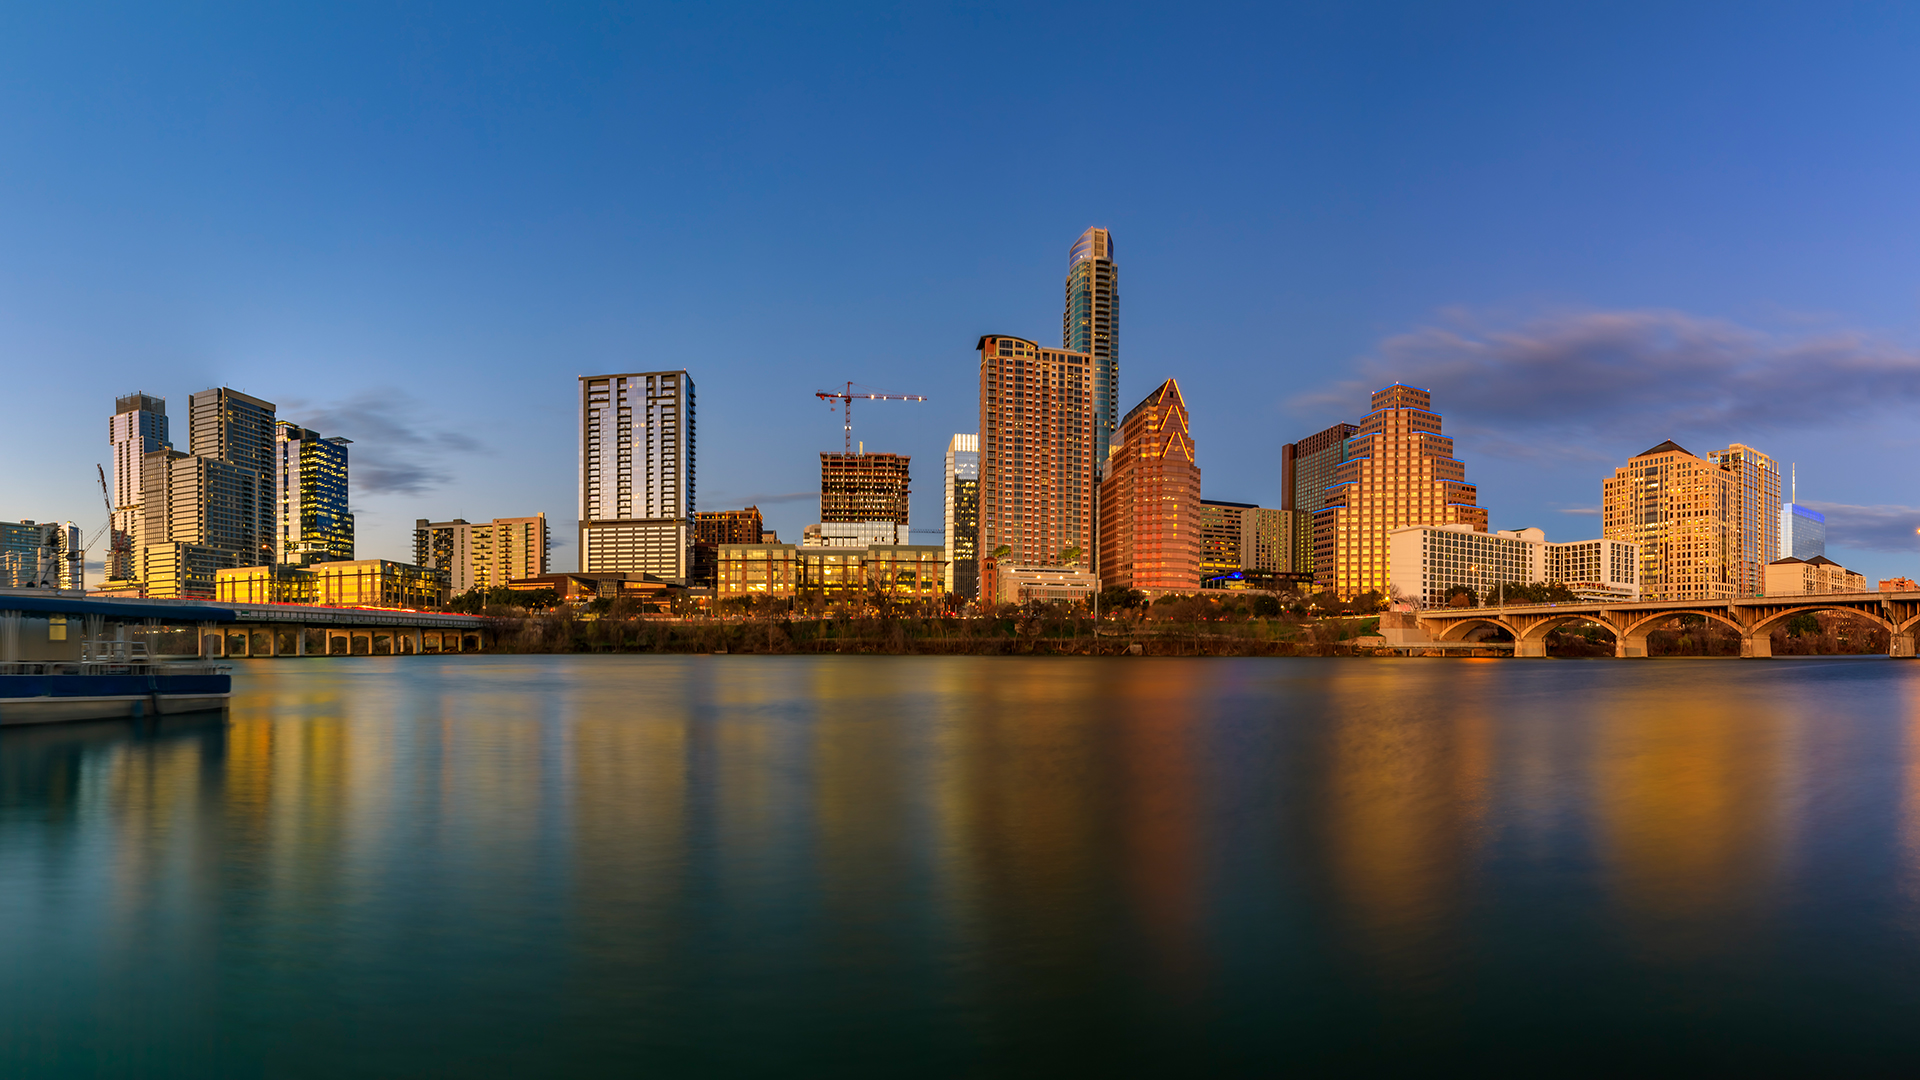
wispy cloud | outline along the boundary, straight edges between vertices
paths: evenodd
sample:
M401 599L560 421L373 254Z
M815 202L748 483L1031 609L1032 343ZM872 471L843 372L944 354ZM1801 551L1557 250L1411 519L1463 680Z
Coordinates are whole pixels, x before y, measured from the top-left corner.
M1518 457L1599 455L1611 461L1619 452L1582 443L1586 436L1651 445L1665 438L1700 433L1757 432L1823 425L1920 404L1920 353L1856 333L1778 334L1668 310L1563 313L1508 325L1491 325L1470 314L1450 313L1442 323L1391 338L1360 364L1362 379L1321 388L1290 403L1318 414L1350 413L1366 391L1396 380L1431 388L1452 429L1470 437L1480 451ZM1558 436L1546 441L1525 437L1551 428Z
M751 494L743 496L729 496L719 497L718 502L728 505L749 506L762 506L818 499L819 491L815 489L797 492L769 494Z
M368 494L421 494L448 481L448 473L436 460L448 452L465 454L480 450L481 444L470 436L421 422L421 418L435 414L425 403L399 390L377 388L336 403L311 404L295 401L282 407L280 416L319 431L324 436L343 436L354 441L350 449L350 477L355 490Z
M1833 503L1807 502L1808 506L1825 515L1827 542L1838 546L1886 552L1910 553L1920 551L1920 508L1898 505L1863 506Z
M1603 513L1601 507L1567 507L1557 509L1558 513L1573 515L1590 516L1599 516Z

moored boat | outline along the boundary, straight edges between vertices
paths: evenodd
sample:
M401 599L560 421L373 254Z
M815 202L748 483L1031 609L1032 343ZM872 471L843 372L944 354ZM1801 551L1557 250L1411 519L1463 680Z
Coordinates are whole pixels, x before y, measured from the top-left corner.
M199 625L232 615L216 609L130 603L51 593L32 595L11 590L0 598L0 727L53 722L152 717L225 709L231 694L230 666L198 657Z

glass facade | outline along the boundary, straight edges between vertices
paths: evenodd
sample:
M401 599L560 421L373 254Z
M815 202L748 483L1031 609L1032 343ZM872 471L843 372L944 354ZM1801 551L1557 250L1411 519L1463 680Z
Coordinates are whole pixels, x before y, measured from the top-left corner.
M1104 476L1110 444L1118 429L1118 337L1119 307L1114 246L1109 229L1089 228L1076 240L1070 250L1063 321L1063 349L1092 357L1090 368L1096 467Z
M354 554L354 519L349 509L348 438L323 438L319 433L282 420L277 426L275 469L276 478L278 562L302 566L313 562L353 560Z
M978 436L974 434L955 434L950 440L945 463L945 555L952 592L961 599L972 600L979 596L979 576L978 555L980 494Z

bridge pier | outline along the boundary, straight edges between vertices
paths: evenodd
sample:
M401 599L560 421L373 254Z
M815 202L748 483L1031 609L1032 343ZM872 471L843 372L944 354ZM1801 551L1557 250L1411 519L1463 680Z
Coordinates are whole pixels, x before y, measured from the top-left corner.
M1646 631L1636 633L1616 634L1616 650L1615 654L1617 658L1644 658L1648 656L1648 636Z
M1544 635L1536 636L1528 635L1526 636L1516 636L1514 643L1514 657L1519 658L1547 658L1547 643Z
M1770 632L1762 632L1743 634L1741 644L1741 657L1746 658L1771 658L1771 639Z
M1893 658L1916 658L1916 635L1915 631L1910 630L1904 633L1895 633L1890 636L1889 656Z

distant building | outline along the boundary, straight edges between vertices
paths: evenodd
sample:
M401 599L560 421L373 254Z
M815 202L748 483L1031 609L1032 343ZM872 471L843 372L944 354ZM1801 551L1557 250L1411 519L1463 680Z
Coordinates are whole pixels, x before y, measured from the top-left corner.
M695 505L695 388L686 370L588 376L580 378L582 446L579 513L580 569L584 572L641 572L683 585L690 579Z
M1584 600L1638 600L1638 549L1631 543L1606 539L1550 543L1541 529L1533 528L1489 533L1458 524L1443 526L1405 526L1391 531L1389 545L1392 593L1431 608L1447 604L1447 591L1463 585L1480 597L1504 584L1563 584Z
M990 583L991 589L983 588L982 603L986 605L1021 604L1031 602L1090 603L1101 587L1101 582L1092 572L1082 567L1028 566L1008 562L996 564L992 576L983 580L983 584Z
M756 506L749 506L742 510L716 511L699 511L694 514L694 538L696 542L714 545L727 544L753 544L761 542L764 525L761 513Z
M950 440L945 457L944 514L944 548L952 592L961 599L970 600L977 598L979 591L979 573L978 556L980 495L979 438L977 434L954 434Z
M1864 576L1820 555L1809 560L1790 557L1769 562L1765 567L1764 594L1770 597L1807 594L1868 592Z
M109 581L132 581L140 547L147 541L141 532L144 521L141 507L145 489L142 470L147 454L171 449L165 399L137 392L116 398L116 410L110 421L109 436L113 466L111 488L112 522L103 575Z
M1292 569L1299 540L1298 528L1306 516L1296 512L1218 500L1200 500L1200 554L1199 575L1203 587L1248 588L1288 588L1311 583L1311 576Z
M812 592L825 597L884 595L898 598L935 600L945 593L944 548L938 545L872 545L862 549L807 547L779 544L729 544L718 547L716 598L748 596L796 597Z
M1739 443L1701 459L1669 439L1632 458L1603 483L1604 537L1640 545L1642 596L1659 600L1717 599L1757 595L1764 589L1766 556L1778 550L1778 476L1770 458Z
M776 530L771 530L763 529L759 538L759 543L771 544L775 544L779 543L778 534Z
M1247 512L1259 509L1257 505L1216 500L1200 500L1198 528L1200 548L1199 575L1204 578L1230 573L1244 568L1243 555L1244 529Z
M262 485L272 486L272 471L263 474L216 457L164 450L146 455L141 466L143 485L141 536L143 540L134 570L147 598L210 599L214 596L214 573L221 569L271 564L274 560L272 523L269 517L263 530L258 508L273 505L272 495L261 494Z
M245 501L223 503L208 512L219 520L211 532L223 538L211 545L230 555L229 567L273 563L277 547L276 483L277 431L275 404L223 386L198 392L189 396L189 453L196 458L219 461L251 475L251 483L226 489Z
M987 334L979 339L981 491L980 549L983 560L1003 545L1011 550L1001 563L1047 567L1067 561L1094 570L1095 514L1095 359L1090 353L1042 348L1031 340Z
M59 523L24 520L19 522L0 522L0 587L81 590L85 588L81 531L71 522Z
M1879 579L1876 591L1889 592L1909 592L1920 591L1920 583L1909 577L1898 577L1886 579Z
M1348 439L1358 433L1358 426L1348 423L1341 423L1282 447L1282 510L1296 515L1290 523L1294 544L1290 552L1291 564L1279 568L1289 572L1314 573L1313 518L1325 504L1326 491L1334 484L1338 466L1346 460Z
M1176 381L1169 378L1126 414L1099 493L1099 578L1105 585L1151 591L1193 591L1200 586L1202 547L1201 471L1197 465L1188 412Z
M414 533L415 563L433 572L452 595L460 595L474 589L488 590L507 586L513 580L539 577L549 573L551 540L544 511L531 517L499 518L474 524L459 518L439 523L417 518Z
M215 574L215 600L231 603L308 603L323 606L420 609L442 606L448 597L436 574L427 568L377 559L318 563L308 566L278 565L218 569Z
M281 420L276 429L275 485L277 497L277 560L283 564L306 565L313 562L352 560L354 555L354 519L349 508L349 475L347 446L351 440L341 437L322 437L318 432Z
M821 453L820 520L823 524L888 521L905 531L909 524L910 458L904 454L863 453Z
M1797 503L1797 466L1790 471L1790 501L1780 508L1778 557L1807 560L1825 555L1825 529L1824 514Z
M1471 531L1487 531L1487 509L1476 506L1477 490L1466 482L1464 465L1454 457L1453 441L1442 434L1442 417L1432 410L1431 394L1424 389L1396 383L1372 393L1370 412L1347 441L1344 460L1333 467L1333 478L1314 517L1314 586L1347 600L1368 592L1386 593L1390 582L1388 538L1392 530L1415 525L1466 525Z
M877 521L825 522L807 526L803 531L801 547L828 547L863 548L876 544L898 544L908 534L899 524L890 520Z
M1119 307L1115 252L1110 230L1090 227L1077 239L1070 250L1063 321L1063 350L1090 357L1092 433L1097 480L1105 476L1111 444L1119 433L1118 393Z

